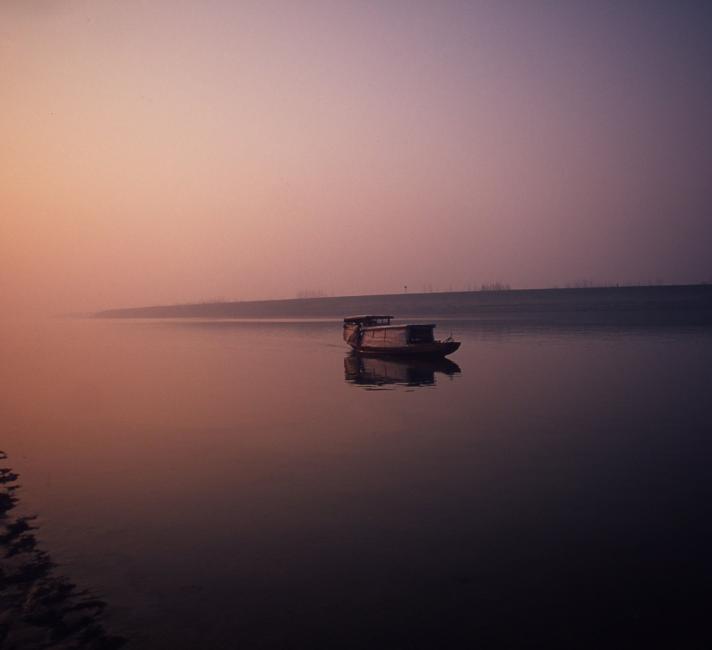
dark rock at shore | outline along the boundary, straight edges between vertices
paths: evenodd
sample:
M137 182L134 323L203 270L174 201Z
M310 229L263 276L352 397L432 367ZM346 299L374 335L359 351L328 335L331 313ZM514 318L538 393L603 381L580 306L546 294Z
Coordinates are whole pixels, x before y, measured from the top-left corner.
M8 468L0 468L0 648L10 650L30 650L34 649L61 650L115 650L126 644L126 638L110 635L104 628L101 618L107 603L86 591L80 590L67 578L57 574L55 565L47 553L39 549L32 522L34 517L25 516L13 517L11 513L18 501L15 495L19 476ZM6 454L0 450L0 459L7 459Z

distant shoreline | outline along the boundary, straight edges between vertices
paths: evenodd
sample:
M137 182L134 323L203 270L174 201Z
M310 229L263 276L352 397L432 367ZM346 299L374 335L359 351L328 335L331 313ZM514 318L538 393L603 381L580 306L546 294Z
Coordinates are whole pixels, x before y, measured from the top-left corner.
M106 319L149 318L258 319L281 318L337 318L360 313L387 313L400 318L445 317L463 317L494 321L549 320L572 319L577 322L610 317L617 319L623 316L646 322L670 321L681 324L712 325L712 284L686 285L599 287L454 292L410 293L252 301L218 302L121 308L99 311L91 317Z

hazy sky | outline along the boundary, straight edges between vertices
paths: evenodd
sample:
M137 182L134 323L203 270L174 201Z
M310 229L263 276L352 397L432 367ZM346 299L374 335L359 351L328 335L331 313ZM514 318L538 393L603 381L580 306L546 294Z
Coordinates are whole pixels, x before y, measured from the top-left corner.
M525 288L578 282L712 281L712 13L704 2L565 1L260 1L4 0L0 1L0 307L7 312L39 305L49 312L210 299L290 297L304 289L343 294L453 288L498 281Z

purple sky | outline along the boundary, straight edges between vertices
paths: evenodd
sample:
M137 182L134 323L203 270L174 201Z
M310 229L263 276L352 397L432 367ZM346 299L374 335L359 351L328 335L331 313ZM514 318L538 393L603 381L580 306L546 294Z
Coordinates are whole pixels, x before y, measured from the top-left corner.
M305 288L334 295L423 289L458 290L498 281L520 288L578 283L694 282L712 279L712 13L702 2L370 2L210 2L5 0L0 5L0 78L2 85L0 176L0 305L6 310L42 309L49 312L199 300L291 297Z

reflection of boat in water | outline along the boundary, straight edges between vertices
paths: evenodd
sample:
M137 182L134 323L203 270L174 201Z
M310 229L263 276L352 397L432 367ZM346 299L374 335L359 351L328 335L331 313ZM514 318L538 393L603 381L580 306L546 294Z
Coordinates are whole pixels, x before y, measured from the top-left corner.
M454 341L451 336L442 341L434 339L434 324L413 324L391 325L392 316L381 316L367 315L344 318L343 331L343 338L352 348L362 354L413 355L443 357L456 351L460 346L460 342Z
M441 373L450 376L460 373L460 367L455 363L447 359L435 357L425 358L414 356L403 357L373 356L363 356L357 353L353 353L344 359L345 380L359 385L376 386L387 384L398 384L411 386L432 385L436 383L435 373Z

